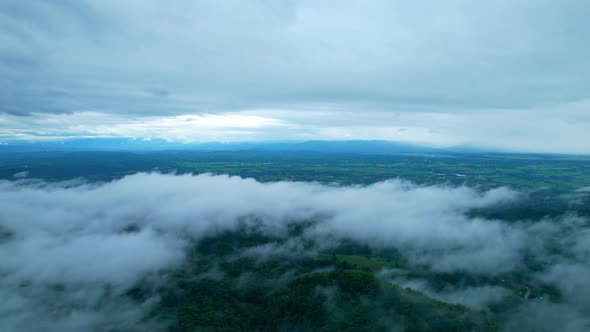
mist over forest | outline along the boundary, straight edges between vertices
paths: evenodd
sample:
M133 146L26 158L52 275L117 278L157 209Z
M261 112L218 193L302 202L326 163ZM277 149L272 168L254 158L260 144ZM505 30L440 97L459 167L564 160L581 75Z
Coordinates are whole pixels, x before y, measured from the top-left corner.
M345 185L279 181L263 183L250 178L223 175L139 173L108 182L88 182L81 179L52 182L16 175L15 179L0 181L0 262L1 324L4 331L203 330L327 330L548 331L583 331L588 328L590 257L588 211L582 208L589 200L585 190L558 215L515 219L516 212L530 205L530 194L503 187L485 191L462 186L440 185L418 185L397 178L368 185Z

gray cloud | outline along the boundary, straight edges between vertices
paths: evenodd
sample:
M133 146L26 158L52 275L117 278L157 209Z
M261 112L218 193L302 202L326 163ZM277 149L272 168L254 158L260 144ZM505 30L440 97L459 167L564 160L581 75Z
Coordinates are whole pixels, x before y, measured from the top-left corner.
M144 88L144 91L147 93L156 97L166 97L170 94L169 91L165 90L166 89L156 88L151 87L149 88Z
M228 2L182 1L173 7L161 1L48 1L37 3L10 0L0 3L0 125L10 138L41 138L57 124L47 113L77 114L89 111L113 115L101 124L74 116L65 123L77 122L75 127L62 127L52 136L136 136L138 131L127 124L141 122L138 116L168 116L191 114L265 111L267 116L289 123L289 127L227 132L217 135L196 136L199 130L186 131L193 135L171 135L164 129L143 130L143 135L178 140L236 140L337 139L386 139L436 145L469 145L525 151L589 153L588 148L578 143L589 129L587 114L590 48L586 41L590 28L583 13L589 10L587 1L505 0L475 5L470 1L371 1L329 2L303 1L232 1ZM115 133L108 130L85 131L84 126L104 125L114 121L128 130ZM29 128L28 120L11 118L7 115L34 115L36 124ZM306 116L312 112L324 113L325 117ZM283 119L281 110L293 114Z
M339 2L318 2L232 1L227 4L185 1L171 7L163 2L61 1L35 4L19 1L4 1L0 9L3 20L0 69L4 75L2 102L5 111L20 112L93 110L118 113L173 114L219 109L236 109L321 103L352 104L358 108L423 106L441 108L498 108L567 102L589 98L587 87L590 68L586 60L590 51L585 40L590 28L583 14L588 5L585 1L504 1L474 5L467 1L423 1L412 3L398 1L350 2L344 5ZM158 104L140 93L144 86L156 86L175 93L165 104ZM48 87L64 90L73 97L46 95Z

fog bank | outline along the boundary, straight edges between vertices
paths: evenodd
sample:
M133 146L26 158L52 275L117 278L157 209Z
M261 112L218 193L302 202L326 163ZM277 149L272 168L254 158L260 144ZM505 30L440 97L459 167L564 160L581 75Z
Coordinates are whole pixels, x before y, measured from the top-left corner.
M504 188L481 193L465 187L419 186L399 180L391 180L367 186L338 186L291 182L262 183L237 177L202 175L169 175L140 173L104 184L89 184L79 181L52 183L28 179L0 182L0 293L5 300L0 304L0 327L5 331L55 330L60 331L99 330L105 327L144 326L139 323L146 309L158 301L157 296L144 300L142 305L131 304L123 295L139 282L156 285L165 279L166 273L182 263L187 247L204 236L249 225L266 234L285 235L287 224L311 222L302 237L320 245L327 246L345 238L380 248L396 248L415 266L437 272L463 272L491 276L521 268L525 254L543 255L547 252L546 243L559 237L573 258L566 262L560 259L536 277L562 288L566 300L580 310L589 309L588 301L579 295L580 289L590 289L586 264L589 260L586 220L566 215L562 221L511 222L466 217L465 212L473 208L488 207L519 199L519 194ZM448 290L440 296L444 299L477 307L503 296L505 289L486 287ZM281 250L273 247L249 250L250 256ZM303 250L299 243L287 242L289 253Z

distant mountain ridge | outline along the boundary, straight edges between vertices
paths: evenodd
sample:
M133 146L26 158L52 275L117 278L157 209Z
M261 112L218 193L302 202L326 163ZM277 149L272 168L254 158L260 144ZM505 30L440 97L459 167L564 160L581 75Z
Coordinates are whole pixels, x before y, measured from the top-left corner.
M337 153L400 153L423 152L481 152L482 150L466 147L444 148L437 148L415 144L378 140L353 140L331 141L318 140L302 141L267 142L212 142L184 143L172 142L161 139L106 138L72 139L56 141L9 141L0 144L0 152L24 152L47 151L149 151L172 150L207 151L242 151L246 150L269 151L314 152Z

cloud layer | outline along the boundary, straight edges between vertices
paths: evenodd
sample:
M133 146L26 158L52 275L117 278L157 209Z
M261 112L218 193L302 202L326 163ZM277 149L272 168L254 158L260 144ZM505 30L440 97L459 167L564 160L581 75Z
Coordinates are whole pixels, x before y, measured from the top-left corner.
M423 187L396 180L365 186L338 187L307 183L280 182L263 184L253 180L226 176L137 174L104 184L86 184L78 182L50 183L29 179L0 182L0 249L0 290L5 300L0 306L0 324L6 331L29 330L44 326L46 330L78 330L138 323L143 309L125 301L123 295L139 281L149 284L162 282L162 273L175 268L183 261L186 246L206 235L250 225L267 234L285 234L287 224L314 221L302 236L323 248L346 238L378 248L394 248L400 251L412 266L438 273L462 272L491 277L524 268L525 256L549 257L551 245L563 248L562 256L552 256L553 263L534 278L560 288L572 316L589 309L585 289L590 289L587 278L589 258L587 220L570 216L559 220L524 221L515 223L466 217L468 209L493 206L518 199L516 193L501 188L480 194L468 188ZM477 306L498 300L506 291L498 287L451 289L433 295L449 301ZM296 242L286 242L284 252L295 254L304 248ZM264 255L270 248L254 248L247 251L247 255ZM403 280L398 277L397 282L403 284L421 282L414 280ZM149 307L157 298L145 300L144 306ZM58 290L67 290L58 298L54 297ZM271 251L280 252L281 247L273 247ZM415 288L431 292L419 285Z
M238 1L223 2L183 1L173 6L161 1L65 1L35 3L11 0L0 3L0 127L9 138L93 136L160 137L177 140L388 139L438 145L472 145L529 151L590 153L581 143L590 126L588 119L590 48L586 41L590 27L583 13L589 10L587 1L505 0L475 5L470 1L361 1ZM176 116L228 115L224 128L198 135L211 122L202 117L202 125L191 128L179 124L172 132L159 122L176 122ZM279 129L272 125L240 130L231 124L244 113L284 124ZM21 115L31 115L34 119L23 119Z

